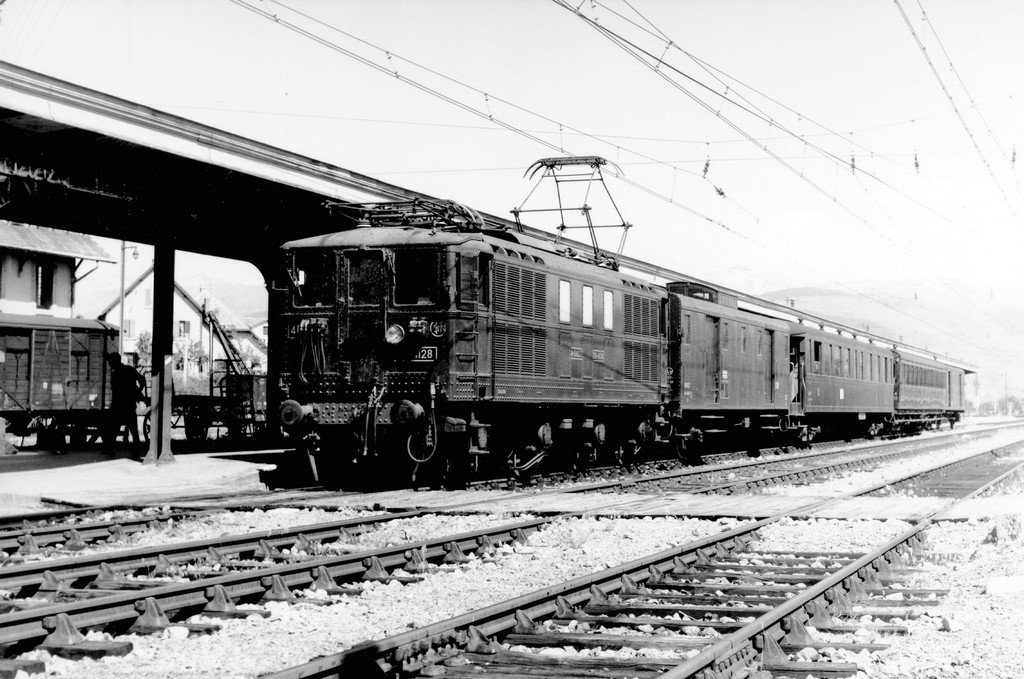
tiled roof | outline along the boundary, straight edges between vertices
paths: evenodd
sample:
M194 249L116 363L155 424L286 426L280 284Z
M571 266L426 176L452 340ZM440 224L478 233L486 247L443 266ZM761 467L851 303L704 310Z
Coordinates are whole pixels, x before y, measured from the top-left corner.
M42 253L98 261L115 262L89 235L64 231L43 227L38 227L4 220L0 220L0 248Z

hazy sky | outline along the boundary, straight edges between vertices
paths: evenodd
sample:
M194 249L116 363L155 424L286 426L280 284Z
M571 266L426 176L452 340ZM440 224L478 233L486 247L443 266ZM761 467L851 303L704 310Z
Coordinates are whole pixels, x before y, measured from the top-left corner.
M8 0L0 9L0 59L264 141L382 179L502 214L521 202L531 187L522 172L539 157L561 155L526 134L574 154L606 156L643 190L611 179L608 184L632 229L626 253L754 293L798 285L857 291L876 299L915 295L970 321L1010 366L1011 382L1024 391L1024 318L1006 313L1021 306L1024 199L1013 157L1024 136L1023 2L907 0L708 1L574 0L580 12L665 61L655 73L552 0L367 1L257 0L114 1ZM975 143L969 138L900 14L901 5L966 121ZM483 113L482 118L356 60L355 54ZM951 333L945 349L961 356L969 350ZM288 23L333 44L333 48L288 29ZM278 23L245 9L244 3L276 15ZM487 115L525 132L520 136L487 119ZM699 212L706 220L667 202L669 198ZM916 322L907 318L909 341Z

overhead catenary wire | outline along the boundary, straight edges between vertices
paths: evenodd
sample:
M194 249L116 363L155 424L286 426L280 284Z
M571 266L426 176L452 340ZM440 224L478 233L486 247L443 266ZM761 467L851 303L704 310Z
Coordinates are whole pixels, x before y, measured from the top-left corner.
M990 163L978 144L975 136L947 87L903 7L899 0L893 0L898 10L929 67L950 104L990 177L1005 201L1010 212L1014 218L1018 217L1008 196L995 175Z
M274 22L275 24L304 36L326 47L351 58L391 77L475 115L495 123L505 129L525 137L547 148L562 151L559 147L494 116L423 84L351 51L265 10L253 6L242 0L230 0L235 4ZM882 306L975 348L980 349L984 348L925 319L918 317L888 303L866 294L840 281L836 281L837 285L857 295ZM613 175L626 184L660 199L688 212L707 222L748 240L752 239L736 231L723 223L650 188L620 175ZM528 111L513 104L509 104L521 110ZM284 6L281 2L274 3Z
M959 83L965 95L984 126L990 137L1002 156L1006 159L1007 155L998 139L995 135L967 87L967 86L953 62L936 30L933 23L927 14L920 0L916 0L918 6L922 14L923 21L927 24L949 65L951 71L954 75Z
M599 0L595 0L594 4L602 7L648 34L666 42L666 49L675 49L695 61L700 67L725 86L730 87L709 69L711 69L732 79L792 113L807 120L826 132L819 136L836 136L870 154L872 158L880 157L895 162L852 139L853 132L842 134L812 120L795 110L727 74L696 57L673 41L632 5L628 5L633 11L642 17L647 24L655 28L657 34L639 25ZM733 93L742 98L752 107L759 111L758 117L770 126L786 133L781 137L758 137L752 134L746 134L745 139L776 159L780 156L769 150L766 145L757 142L788 138L800 141L806 148L812 148L820 155L829 159L838 166L851 167L852 162L816 144L807 141L807 137L816 135L800 135L785 126L773 116L761 109L733 89ZM868 177L907 200L966 233L970 230L936 209L912 196L872 172L867 172L862 166L853 170ZM653 59L654 55L623 36L583 14L576 8L570 8L565 0L553 0L557 4L569 10L599 30L605 29L619 38L631 49L636 49L649 59ZM690 81L698 84L704 89L721 98L723 102L734 104L744 111L750 113L750 108L738 104L724 93L720 93L683 71L668 63L663 55L656 60L659 67L663 65ZM840 203L835 196L828 194L828 197L834 200L852 216L872 229L871 225ZM734 129L744 134L717 110L715 114ZM687 95L706 108L706 103L687 90ZM800 177L820 191L821 187L816 185L800 173ZM663 78L669 79L655 67L653 70ZM638 59L649 67L651 63ZM684 89L677 83L673 83L677 88ZM799 172L790 167L790 171Z
M875 233L891 245L904 253L910 261L918 261L913 256L865 218L855 212L836 197L783 159L765 145L754 143L752 136L727 117L723 116L720 110L716 110L681 84L669 77L660 66L677 73L691 81L696 81L693 77L681 71L665 61L663 57L657 58L657 68L646 59L653 59L654 55L606 26L599 23L570 5L564 0L552 0L558 5L573 13L633 58L650 69L659 77L668 82L697 104L717 117L736 131L750 139L755 145L792 172L796 173L813 188L831 199L835 204L852 217ZM957 288L943 279L939 279L940 283L954 294L965 300L970 306L989 318L1012 334L1018 334L1000 318L983 308ZM857 175L852 156L850 166ZM871 173L861 173L872 177Z
M469 105L426 85L375 62L344 47L315 34L272 13L249 4L243 0L229 0L233 3L272 21L277 25L283 27L374 69L467 112L490 121L506 129L558 153L567 153L564 149L486 112ZM627 178L613 170L611 174L620 181L634 188L666 202L695 216L708 223L745 238L741 233L723 222L668 197L633 180Z

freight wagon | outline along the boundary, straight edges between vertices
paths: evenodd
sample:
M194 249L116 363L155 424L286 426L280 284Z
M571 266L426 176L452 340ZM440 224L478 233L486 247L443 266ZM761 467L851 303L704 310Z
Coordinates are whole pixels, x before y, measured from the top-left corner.
M0 314L0 416L7 420L10 432L20 434L36 428L44 438L49 436L61 444L65 433L80 441L102 427L104 414L110 400L110 372L105 360L106 353L116 350L117 332L115 327L101 321L28 315Z

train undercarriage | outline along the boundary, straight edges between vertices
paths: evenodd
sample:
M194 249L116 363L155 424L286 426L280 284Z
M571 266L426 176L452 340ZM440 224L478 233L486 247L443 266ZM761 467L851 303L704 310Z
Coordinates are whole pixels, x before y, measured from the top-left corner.
M408 400L375 402L372 397L347 424L320 424L317 420L316 406L306 406L305 426L290 428L298 446L308 454L317 479L330 488L460 487L477 480L511 478L525 484L533 476L556 472L580 472L599 467L624 467L659 459L701 464L703 455L742 450L753 456L765 447L806 447L816 440L842 440L908 435L956 421L955 413L916 413L911 416L879 413L875 416L794 416L778 412L688 412L680 415L663 406L613 406L501 403L448 403L435 400L433 409Z

